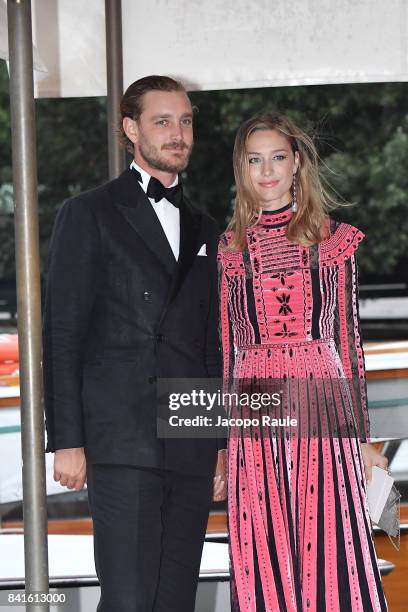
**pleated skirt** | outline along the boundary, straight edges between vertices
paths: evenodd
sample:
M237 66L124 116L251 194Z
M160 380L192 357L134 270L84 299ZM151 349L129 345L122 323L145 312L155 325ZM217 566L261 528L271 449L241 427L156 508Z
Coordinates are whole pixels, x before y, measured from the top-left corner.
M289 345L240 347L235 360L234 381L255 382L274 381L314 381L313 392L306 393L304 385L295 385L299 392L292 394L289 402L299 418L304 420L302 429L281 430L270 426L230 427L228 445L228 516L230 541L231 603L233 612L382 612L387 610L374 547L366 498L366 485L359 439L346 434L352 412L351 399L347 385L338 384L342 379L341 363L332 342L315 341ZM339 435L333 435L333 427L325 428L336 407L341 417L337 422Z

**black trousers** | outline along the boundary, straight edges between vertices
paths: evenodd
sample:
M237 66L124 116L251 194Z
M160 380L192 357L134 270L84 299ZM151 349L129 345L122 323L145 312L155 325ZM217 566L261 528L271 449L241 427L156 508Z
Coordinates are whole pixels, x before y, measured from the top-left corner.
M212 477L193 476L162 470L119 465L99 465L88 465L88 494L94 529L95 565L101 588L101 597L97 610L101 612L194 612L200 563L212 494Z

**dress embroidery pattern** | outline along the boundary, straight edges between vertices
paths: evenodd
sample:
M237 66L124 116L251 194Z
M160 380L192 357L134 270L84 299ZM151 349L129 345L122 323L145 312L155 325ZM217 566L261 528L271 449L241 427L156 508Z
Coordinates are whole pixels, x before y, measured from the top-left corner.
M222 237L219 253L221 322L225 385L234 380L286 379L323 381L324 393L312 397L300 390L297 398L302 410L309 411L311 436L281 436L253 428L249 437L238 430L229 433L228 505L231 563L232 608L235 612L285 611L290 612L382 612L387 610L370 530L361 453L358 439L367 439L369 430L363 351L358 320L356 250L364 235L359 230L345 223L330 222L330 236L318 245L307 248L288 241L285 232L292 214L290 205L273 213L263 213L259 223L247 230L247 247L243 253L225 250L232 237L228 232ZM331 417L325 403L330 394L335 398L335 406L350 435L325 437L314 435ZM342 388L338 395L334 390L337 384Z

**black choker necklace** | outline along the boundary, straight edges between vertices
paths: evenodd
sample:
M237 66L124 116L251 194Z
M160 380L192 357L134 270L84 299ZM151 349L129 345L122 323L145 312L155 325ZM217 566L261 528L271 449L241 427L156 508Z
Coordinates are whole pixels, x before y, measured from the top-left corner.
M289 203L278 209L272 210L268 210L262 209L262 214L270 215L279 214L285 212L291 208L292 204L292 202L289 202Z

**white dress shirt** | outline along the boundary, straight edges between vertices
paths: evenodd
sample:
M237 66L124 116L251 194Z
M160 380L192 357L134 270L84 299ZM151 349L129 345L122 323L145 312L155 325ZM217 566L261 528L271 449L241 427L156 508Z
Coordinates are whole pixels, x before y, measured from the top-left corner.
M148 198L161 224L176 260L178 261L180 244L180 218L179 209L166 199L164 198L157 202L152 198ZM136 169L140 174L142 179L141 186L146 194L149 181L151 176L144 170L133 160L130 167ZM172 187L178 184L178 175L174 182L168 187Z

